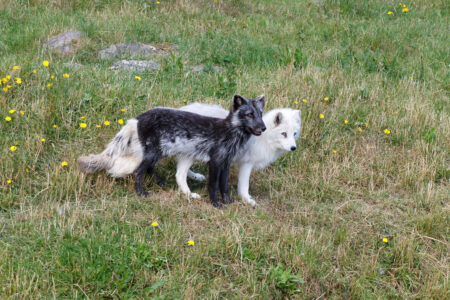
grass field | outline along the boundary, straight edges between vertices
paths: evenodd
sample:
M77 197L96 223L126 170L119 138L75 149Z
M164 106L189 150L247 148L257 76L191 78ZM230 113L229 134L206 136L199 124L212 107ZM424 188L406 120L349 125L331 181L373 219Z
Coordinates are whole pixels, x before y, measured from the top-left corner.
M400 5L398 1L200 0L147 1L143 0L80 0L76 1L2 0L0 4L0 78L5 78L0 87L0 169L0 298L117 298L194 299L205 298L394 299L445 299L450 297L449 276L449 161L449 81L449 1L416 0ZM229 106L234 92L250 98L265 92L268 110L284 106L302 110L303 126L297 152L286 154L267 169L252 173L250 192L260 205L254 208L235 203L220 211L210 205L204 183L189 182L192 190L202 195L202 199L188 201L177 192L174 160L166 160L157 167L170 184L159 188L150 178L145 184L152 192L152 198L137 197L132 176L122 180L110 178L104 172L86 177L77 170L76 159L82 155L101 151L122 125L117 123L158 105L177 107L197 101ZM141 42L165 47L177 45L170 55L157 58L161 65L161 70L141 73L109 71L113 61L100 59L97 52L112 44L124 42ZM44 39L69 30L84 32L70 56L59 55L42 47ZM226 72L193 72L184 67L198 64L221 66ZM232 195L236 199L237 169L232 167L230 180ZM194 169L206 173L207 167L196 163ZM77 69L66 66L67 61L83 65Z

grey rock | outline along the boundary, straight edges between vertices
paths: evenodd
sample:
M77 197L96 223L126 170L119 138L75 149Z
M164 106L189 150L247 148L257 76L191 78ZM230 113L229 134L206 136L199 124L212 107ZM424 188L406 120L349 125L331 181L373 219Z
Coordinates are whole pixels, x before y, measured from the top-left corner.
M100 58L105 59L110 59L126 57L129 58L144 57L148 57L152 56L156 54L166 55L168 53L154 46L141 43L122 43L113 45L105 49L100 51L99 54Z
M74 41L80 39L82 35L82 32L78 31L70 31L51 37L44 41L43 46L53 50L58 53L63 54L68 54L74 50L75 48L73 44Z
M189 68L194 72L198 73L205 72L225 72L225 69L221 67L217 66L214 66L199 65L195 66L187 67Z
M81 64L72 62L68 62L70 63L63 63L64 68L65 67L77 69L81 68L82 66Z
M109 68L113 70L119 69L121 70L140 71L155 70L159 70L161 66L157 63L151 60L142 61L140 60L122 60L117 62L112 66Z

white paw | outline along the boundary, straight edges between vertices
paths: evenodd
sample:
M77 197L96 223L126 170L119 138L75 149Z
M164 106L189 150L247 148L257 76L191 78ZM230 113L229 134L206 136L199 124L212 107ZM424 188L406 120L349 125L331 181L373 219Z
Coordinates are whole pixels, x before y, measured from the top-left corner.
M242 197L243 202L252 206L253 207L255 207L257 205L256 201L253 200L249 194L248 196Z
M193 179L197 181L205 181L206 179L207 178L203 175L198 173L195 173L192 178Z
M198 199L202 198L201 197L199 194L195 193L191 193L189 196L189 198Z

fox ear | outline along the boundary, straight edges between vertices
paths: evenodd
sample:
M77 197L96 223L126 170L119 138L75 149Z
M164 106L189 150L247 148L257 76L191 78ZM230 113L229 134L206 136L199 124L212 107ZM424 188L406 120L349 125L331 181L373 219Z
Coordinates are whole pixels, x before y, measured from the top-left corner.
M263 109L265 105L265 95L263 94L257 97L256 98L257 102L258 100L261 105Z
M237 94L235 94L233 100L233 104L232 109L233 107L233 112L237 111L241 105L242 106L243 104L247 104L247 100L241 96Z
M274 119L274 123L276 127L277 126L281 124L282 120L283 117L281 112L278 112L275 117Z

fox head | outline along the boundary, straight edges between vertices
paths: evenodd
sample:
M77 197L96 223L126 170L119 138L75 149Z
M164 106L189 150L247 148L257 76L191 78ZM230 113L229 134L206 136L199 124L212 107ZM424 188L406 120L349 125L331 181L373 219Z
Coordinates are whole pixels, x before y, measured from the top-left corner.
M239 127L237 126L243 127L245 131L254 135L259 136L267 129L262 118L264 109L265 101L265 96L263 95L257 97L253 99L246 99L239 95L234 95L233 102L230 113L233 126Z
M295 151L297 147L296 142L300 135L301 129L301 111L285 108L283 109L276 109L269 112L264 116L264 120L267 125L268 123L269 130L263 134L266 135L270 135L269 140L273 141L272 145L274 145L277 149L287 151Z

